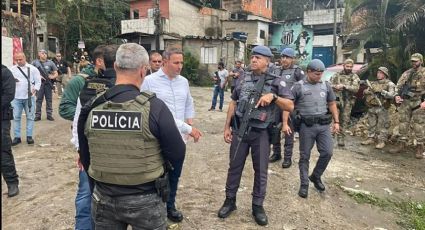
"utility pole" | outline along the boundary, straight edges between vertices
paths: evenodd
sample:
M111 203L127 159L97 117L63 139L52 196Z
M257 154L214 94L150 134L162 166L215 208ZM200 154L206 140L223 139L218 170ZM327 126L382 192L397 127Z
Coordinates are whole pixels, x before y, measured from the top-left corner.
M159 0L154 0L155 7L154 8L154 17L155 33L154 31L155 37L155 48L158 52L160 49L160 40L161 30L160 11Z
M20 18L21 14L21 0L18 0L18 15Z
M37 50L37 24L36 17L37 13L36 0L33 0L32 10L32 14L31 33L31 43L32 49L31 56L34 61L37 57L36 58Z
M82 24L81 20L80 9L79 5L76 5L77 9L78 24L79 26L79 41L83 41L82 34Z
M337 64L337 0L334 0L334 19L333 36L333 64Z

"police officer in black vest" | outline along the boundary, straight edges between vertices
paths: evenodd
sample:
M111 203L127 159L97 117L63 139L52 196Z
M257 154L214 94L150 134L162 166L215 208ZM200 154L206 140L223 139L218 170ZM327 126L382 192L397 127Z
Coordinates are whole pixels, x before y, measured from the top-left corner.
M268 161L270 150L270 137L268 129L275 120L275 107L278 106L282 109L289 111L293 110L292 96L289 88L282 86L280 77L268 72L268 66L273 55L268 47L259 45L253 48L251 55L250 71L245 72L245 77L232 93L232 99L227 114L224 133L224 139L226 143L231 143L230 150L230 160L226 184L226 198L218 213L219 218L227 218L236 207L236 196L245 162L248 155L251 149L253 166L255 171L252 205L252 213L257 224L262 225L268 225L268 220L263 205L266 193L267 179ZM247 132L245 137L239 138L239 130L244 131L245 119L249 115ZM254 105L256 109L250 110L253 97L254 94L259 96L258 102ZM231 125L233 119L232 128Z
M13 111L11 103L15 96L16 83L14 78L11 72L6 66L2 65L1 82L0 80L1 86L1 123L1 173L6 183L8 188L8 197L12 197L18 195L19 191L18 185L19 183L18 176L16 170L14 159L12 152L11 144L12 142L10 134L11 124L10 120L14 119L13 118Z
M148 53L140 44L128 43L120 46L117 51L115 64L116 76L116 85L106 91L87 104L82 108L78 123L78 131L81 162L94 182L94 186L92 198L92 215L96 229L127 229L129 224L134 229L166 229L167 215L165 202L168 197L168 179L165 175L166 161L171 164L170 168L184 160L185 145L177 128L172 114L164 103L149 92L139 92L148 67Z
M275 73L282 78L288 88L291 88L294 83L301 80L305 79L304 73L299 66L294 64L294 60L296 57L295 51L291 48L285 48L281 53L280 64L281 64L280 68L275 68ZM292 133L289 135L285 135L284 154L284 159L282 163L282 168L289 168L292 163L292 158L294 142L294 134ZM275 162L281 159L281 145L280 138L278 138L279 142L273 146L273 153L270 157L270 162ZM292 123L293 118L288 120L290 127L293 127ZM279 117L281 119L281 113ZM290 114L293 115L293 113Z
M291 90L295 99L295 107L294 111L296 114L294 124L295 130L299 130L299 146L300 156L299 165L301 185L298 195L303 198L307 198L308 194L309 180L314 184L315 188L321 192L325 191L325 187L321 181L321 177L331 159L333 150L333 141L331 133L330 125L333 119L332 131L338 133L339 127L338 113L336 103L336 97L329 83L320 81L325 67L323 62L318 59L314 59L307 65L307 78L294 84ZM309 162L311 151L316 142L320 156L312 173L309 177ZM283 130L290 135L293 131L287 124L289 114L284 110L284 125Z

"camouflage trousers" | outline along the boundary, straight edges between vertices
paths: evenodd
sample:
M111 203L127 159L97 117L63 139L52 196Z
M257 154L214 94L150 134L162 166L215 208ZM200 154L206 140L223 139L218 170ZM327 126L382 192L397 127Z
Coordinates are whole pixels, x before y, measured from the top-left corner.
M405 99L398 109L399 115L400 113L399 125L400 141L405 142L410 145L425 144L425 110L419 108L412 111L412 109L420 104L421 102L420 98L415 99Z
M340 134L344 135L346 130L347 130L350 125L351 113L352 108L355 102L355 100L353 99L347 99L349 100L342 101L338 101L337 104L339 114L340 128Z
M376 138L381 141L386 141L388 137L388 131L390 126L389 117L389 113L388 109L381 107L377 106L373 106L368 109L367 119L368 123L368 137L371 138Z

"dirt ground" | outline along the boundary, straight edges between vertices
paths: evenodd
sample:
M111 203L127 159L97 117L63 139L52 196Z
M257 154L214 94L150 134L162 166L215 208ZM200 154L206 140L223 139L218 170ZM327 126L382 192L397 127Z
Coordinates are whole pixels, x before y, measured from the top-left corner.
M334 148L334 155L322 179L327 186L326 193L318 193L311 184L308 199L298 198L299 179L298 164L298 141L294 151L294 165L288 169L282 169L280 163L269 164L269 171L267 195L264 206L269 218L267 229L404 229L399 223L401 216L391 209L380 208L375 205L359 203L341 189L345 187L368 191L376 197L398 201L414 201L425 202L425 160L415 160L412 151L397 155L392 155L387 152L392 146L388 146L382 151L360 145L361 138L349 137L345 148ZM62 119L57 113L58 101L55 96L54 103L55 122L47 121L44 113L41 121L36 123L34 139L36 143L33 147L23 143L13 148L15 159L20 180L20 195L7 199L7 189L2 179L2 229L8 230L25 229L73 229L75 212L74 201L77 187L78 171L75 164L76 154L70 142L70 122ZM212 93L212 88L191 88L196 108L195 126L204 133L200 143L188 143L186 158L177 196L177 206L186 216L178 228L183 229L263 229L254 223L251 213L251 194L253 183L252 159L248 158L237 197L238 210L225 220L219 219L216 214L225 198L224 191L229 158L229 145L223 141L223 132L225 112L209 112ZM310 169L314 167L318 154L314 147ZM229 101L229 92L225 93L225 101Z

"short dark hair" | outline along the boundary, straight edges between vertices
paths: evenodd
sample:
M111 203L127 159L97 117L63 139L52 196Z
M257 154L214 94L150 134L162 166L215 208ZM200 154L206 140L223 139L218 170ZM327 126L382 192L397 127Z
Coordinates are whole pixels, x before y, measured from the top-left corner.
M162 56L160 52L155 50L149 52L149 56L150 58L154 55L158 55Z
M183 54L182 50L174 47L170 48L164 51L162 55L164 59L165 59L169 60L172 55L175 54L180 54L184 55Z
M118 47L119 46L115 44L112 44L108 45L100 45L96 47L92 53L93 59L94 62L97 58L102 58L105 64L105 68L113 68L113 65L115 61L116 54Z

